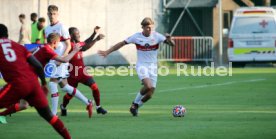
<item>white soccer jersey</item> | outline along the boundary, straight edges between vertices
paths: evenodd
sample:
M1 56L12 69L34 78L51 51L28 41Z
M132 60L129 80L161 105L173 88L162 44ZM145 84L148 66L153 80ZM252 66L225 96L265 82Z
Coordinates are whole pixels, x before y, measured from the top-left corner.
M165 36L157 32L152 32L150 36L147 37L142 34L142 32L138 32L131 36L126 39L125 42L129 44L130 43L132 43L136 45L137 53L137 63L155 63L157 62L157 58L159 45L160 43L165 41Z
M54 51L60 56L62 56L63 55L66 48L67 47L64 41L68 39L70 39L69 31L68 30L62 23L59 22L53 25L50 25L45 28L45 36L48 37L48 35L52 33L56 33L60 35L60 42L57 49Z

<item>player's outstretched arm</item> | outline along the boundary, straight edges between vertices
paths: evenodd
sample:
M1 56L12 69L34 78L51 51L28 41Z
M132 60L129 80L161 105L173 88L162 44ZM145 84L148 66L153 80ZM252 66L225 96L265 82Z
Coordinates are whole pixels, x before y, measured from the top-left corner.
M62 57L58 56L53 59L59 62L66 63L70 61L76 53L80 51L81 49L81 47L77 44L76 46L75 44L73 51L69 53L69 54L64 57Z
M100 28L101 27L97 26L94 28L94 31L92 35L88 38L85 40L85 44L86 43L89 41L95 40L94 39L95 35L99 32Z
M88 39L85 41L85 45L83 46L82 47L81 51L85 51L89 49L98 41L104 38L105 36L103 34L99 34L96 38L95 40Z
M163 42L166 43L172 46L175 46L175 43L172 39L171 35L166 33L165 36L166 36L166 40Z
M44 70L42 64L33 56L29 56L27 60L29 64L35 68L36 73L39 77L41 81L42 86L46 86L47 84L45 77Z
M114 51L118 50L119 49L125 45L126 43L127 42L123 41L121 42L120 42L115 45L109 49L105 51L99 50L98 53L99 55L105 57Z
M65 41L66 47L66 48L63 55L64 56L68 55L68 54L71 49L71 44L70 39L68 39Z

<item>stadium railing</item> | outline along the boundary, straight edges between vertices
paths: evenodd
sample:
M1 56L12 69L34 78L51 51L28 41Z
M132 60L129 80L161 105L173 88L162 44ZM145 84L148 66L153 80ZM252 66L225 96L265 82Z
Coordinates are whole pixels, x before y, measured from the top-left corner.
M189 62L200 61L204 62L213 61L213 38L211 37L192 37L176 36L172 38L175 42L175 46L170 46L166 44L162 43L159 49L159 53L158 58L159 56L159 61L165 61L184 62Z

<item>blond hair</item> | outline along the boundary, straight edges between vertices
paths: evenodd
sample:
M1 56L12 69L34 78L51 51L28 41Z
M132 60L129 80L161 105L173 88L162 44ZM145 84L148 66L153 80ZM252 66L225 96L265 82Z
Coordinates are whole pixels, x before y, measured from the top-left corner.
M154 22L150 17L146 17L142 20L141 24L142 26L153 25L154 23Z
M47 40L48 43L52 43L59 40L60 38L59 34L55 33L52 33L48 35Z

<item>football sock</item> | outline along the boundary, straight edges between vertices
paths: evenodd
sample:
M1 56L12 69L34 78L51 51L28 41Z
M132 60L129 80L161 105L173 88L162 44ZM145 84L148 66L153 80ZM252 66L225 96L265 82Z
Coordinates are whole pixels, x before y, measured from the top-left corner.
M96 105L96 106L100 106L100 93L96 83L95 83L90 86L90 87L93 93L92 92Z
M35 107L40 116L44 118L49 124L51 124L54 129L65 139L71 139L70 135L68 131L65 127L63 123L57 116L52 114L50 109L48 105L47 107L41 108L39 108Z
M144 102L142 102L141 100L137 103L140 108L142 106Z
M52 103L51 108L52 112L55 116L57 113L58 103L59 97L57 85L57 83L53 82L49 82L49 86L51 94L51 105Z
M53 116L51 120L49 122L58 133L65 139L71 139L70 135L68 131L65 127L63 123L57 116Z
M25 109L20 109L20 105L21 104L17 103L15 104L14 104L7 108L5 111L1 112L0 111L0 115L4 116L14 113L18 111L24 110Z
M62 104L64 108L66 108L70 101L73 97L73 95L71 95L68 93L66 93L63 98L63 104ZM75 90L75 92L76 92L76 91Z
M134 101L134 103L138 104L141 100L143 97L140 92L138 92Z
M71 95L75 94L75 97L87 105L89 104L89 102L87 98L77 89L73 87L68 84L67 84L61 89L66 92L67 92Z

